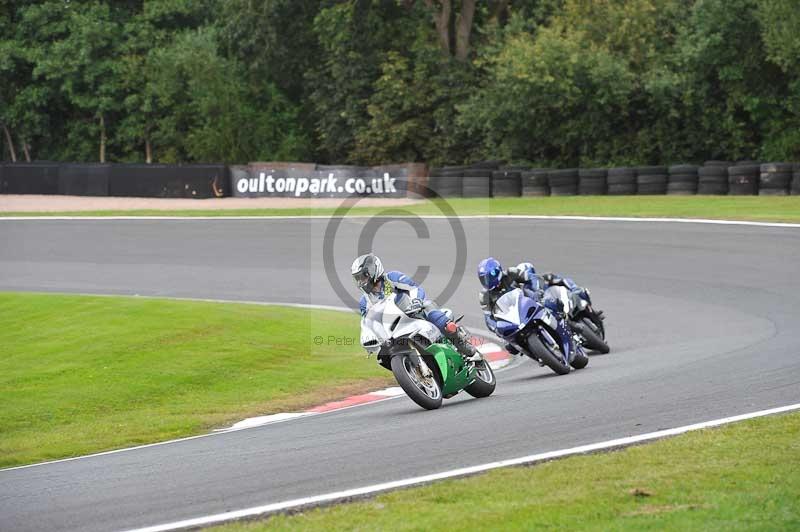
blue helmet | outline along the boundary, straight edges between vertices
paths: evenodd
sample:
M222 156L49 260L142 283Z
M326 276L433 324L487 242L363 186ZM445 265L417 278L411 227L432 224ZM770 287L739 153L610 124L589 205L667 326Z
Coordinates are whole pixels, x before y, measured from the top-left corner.
M490 290L496 288L500 283L504 273L500 262L492 257L490 257L481 261L478 267L478 276L481 283L485 288Z

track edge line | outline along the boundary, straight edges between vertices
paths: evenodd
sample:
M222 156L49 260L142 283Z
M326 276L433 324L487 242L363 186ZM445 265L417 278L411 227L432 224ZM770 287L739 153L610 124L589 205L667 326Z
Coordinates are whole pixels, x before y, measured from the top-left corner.
M506 467L531 464L558 458L610 449L627 447L642 442L652 441L693 431L710 428L765 416L800 410L800 402L795 404L702 422L689 425L558 450L446 471L429 475L415 477L357 488L270 504L136 529L131 529L126 532L162 532L207 526L259 516L263 516L296 508L317 506L380 493L397 489L422 485L436 481L468 476L483 472Z

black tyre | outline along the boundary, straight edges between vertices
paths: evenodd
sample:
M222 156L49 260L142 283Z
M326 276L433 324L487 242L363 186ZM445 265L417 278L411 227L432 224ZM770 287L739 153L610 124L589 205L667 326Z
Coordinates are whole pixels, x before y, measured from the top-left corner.
M636 184L609 184L607 191L608 195L635 195L637 192L637 188Z
M755 165L750 164L746 165L739 165L732 167L728 168L728 174L730 177L737 176L754 176L758 177L760 174L760 165Z
M465 176L462 181L462 197L490 197L491 193L491 178L487 176Z
M639 195L662 195L666 194L667 190L667 183L661 184L644 184L638 185L637 191Z
M730 184L729 187L728 195L756 195L758 192L757 184L755 185L750 185Z
M537 196L539 197L546 196L550 196L550 191L549 187L545 186L526 186L523 190L522 195L528 197L533 197Z
M564 363L561 351L560 350L551 351L534 333L528 337L527 341L531 356L546 365L558 375L564 375L570 373L570 365Z
M644 166L640 167L634 167L637 176L660 175L666 175L668 172L668 168L665 166Z
M584 317L580 322L573 322L572 326L584 340L584 346L591 350L593 350L606 355L610 350L610 348L604 339L604 332L602 328L597 326L588 318Z
M760 184L761 188L785 188L789 186L792 180L792 173L788 172L779 173L765 172L760 173Z
M760 170L762 173L792 173L794 168L793 163L771 162L773 163L765 163L760 166Z
M590 180L595 179L599 179L606 180L608 171L603 168L592 168L588 169L582 168L578 170L579 177L581 180L586 179Z
M670 174L668 181L670 183L698 183L698 174L686 174Z
M482 398L490 396L494 392L496 385L496 380L492 369L489 365L487 361L481 361L476 363L477 372L475 381L464 389L466 392L476 398Z
M760 170L758 166L748 165L750 166L732 167L728 169L729 175L728 179L729 189L729 195L756 195L758 192L760 177Z
M578 175L578 169L572 169L552 170L548 172L548 178L550 187L573 187L577 188L579 178Z
M650 174L647 173L643 174L637 175L637 193L640 195L662 195L667 193L667 184L669 177L666 173L660 174ZM662 167L652 167L655 168L664 168Z
M593 168L591 169L579 169L578 173L579 177L578 182L578 191L580 195L605 195L607 191L607 170L603 168Z
M492 197L518 197L522 195L521 186L521 177L519 171L507 171L499 170L492 173L491 186L491 191Z
M435 192L441 197L461 197L462 193L462 177L456 176L430 176L428 179L428 186L430 190Z
M578 194L577 186L571 187L550 187L550 196L574 196Z
M480 169L496 170L502 165L506 164L507 161L503 160L486 160L472 163L470 165L471 168Z
M677 165L673 165L668 168L668 173L671 175L679 175L692 174L696 175L698 171L698 166L694 165L686 164L681 164Z
M408 396L417 404L423 408L430 410L438 409L442 403L442 395L441 386L435 376L424 378L419 375L409 355L396 355L391 358L391 369L398 383Z
M638 185L646 185L659 184L666 185L670 177L666 174L645 174L643 175L639 175L636 180Z
M466 177L476 177L491 178L492 170L483 168L469 168L462 171L461 174Z
M728 171L728 167L724 166L708 166L698 169L698 175L702 181L703 178L714 177L725 177L727 180Z
M636 185L636 173L633 168L621 167L609 169L607 173L607 181L608 185Z
M575 369L582 369L587 366L589 361L589 357L583 352L576 353L571 362L571 366Z
M763 196L785 196L789 195L789 188L783 188L780 189L776 188L761 188L758 193L758 195Z
M548 196L550 193L548 181L548 170L544 169L532 169L530 170L521 172L521 187L523 196Z
M719 184L721 183L700 183L698 187L697 194L700 195L728 195L728 183Z
M667 187L667 195L692 195L696 194L697 188L697 183L685 182L678 182L674 183L670 182Z
M549 170L545 169L533 169L521 172L521 177L523 186L531 185L532 186L548 186L548 174Z

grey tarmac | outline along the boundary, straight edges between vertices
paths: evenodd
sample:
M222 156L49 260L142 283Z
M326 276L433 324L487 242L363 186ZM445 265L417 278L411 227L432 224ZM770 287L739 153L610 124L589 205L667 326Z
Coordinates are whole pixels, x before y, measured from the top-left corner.
M0 530L113 530L155 525L622 437L800 402L800 280L800 231L796 228L606 221L462 219L467 241L467 271L453 271L457 244L447 219L425 219L429 234L420 238L406 220L387 220L376 232L373 248L389 268L414 273L420 265L431 267L423 285L435 297L455 274L460 280L454 297L442 303L465 315L466 325L482 328L474 269L481 258L491 254L506 263L532 259L539 270L562 272L591 289L597 306L606 311L611 355L593 355L588 368L560 377L528 360L498 375L498 389L490 399L454 398L437 411L425 412L406 398L240 431L89 458L0 471ZM346 274L367 219L344 219L329 258L322 257L326 219L264 220L37 220L0 222L0 290L19 290L231 299L342 306L324 271L334 267L343 284L352 287Z

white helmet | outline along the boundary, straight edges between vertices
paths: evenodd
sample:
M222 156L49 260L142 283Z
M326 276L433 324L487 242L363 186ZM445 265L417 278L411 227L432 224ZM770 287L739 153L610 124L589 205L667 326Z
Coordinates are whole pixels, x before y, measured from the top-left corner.
M355 259L351 267L351 274L357 286L363 291L369 291L370 286L375 284L384 276L384 268L379 258L371 252L367 254L362 255Z

